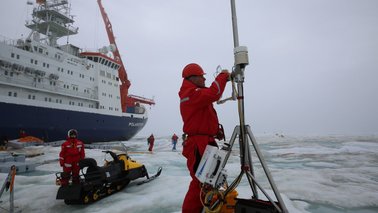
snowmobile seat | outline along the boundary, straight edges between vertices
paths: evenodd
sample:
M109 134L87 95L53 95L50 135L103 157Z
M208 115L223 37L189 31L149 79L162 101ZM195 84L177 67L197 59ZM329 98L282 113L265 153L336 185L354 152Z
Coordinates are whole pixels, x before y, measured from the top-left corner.
M86 183L87 182L93 182L94 184L98 184L102 182L103 178L101 167L97 166L97 162L92 158L84 158L86 159L82 159L79 163L80 169L83 169L87 167L86 173L84 175Z
M114 161L110 164L101 168L103 174L105 174L105 178L107 182L112 182L122 178L124 170L124 162L120 160L119 160L115 162Z
M80 169L82 169L86 167L95 167L97 166L97 162L92 158L86 158L84 159L83 159L79 161L79 165Z

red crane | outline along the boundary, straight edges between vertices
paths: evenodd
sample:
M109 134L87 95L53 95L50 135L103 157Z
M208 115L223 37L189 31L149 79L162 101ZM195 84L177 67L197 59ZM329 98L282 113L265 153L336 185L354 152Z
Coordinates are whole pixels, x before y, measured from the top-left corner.
M122 112L126 112L126 108L129 106L135 106L135 103L138 102L146 104L153 105L155 104L154 100L141 97L137 96L128 96L128 90L131 84L129 80L128 79L126 71L116 44L115 37L113 33L112 25L104 8L102 4L101 0L97 0L105 26L110 44L115 46L114 50L113 51L114 59L121 64L121 66L118 71L118 74L121 81L120 92L121 96L121 100Z

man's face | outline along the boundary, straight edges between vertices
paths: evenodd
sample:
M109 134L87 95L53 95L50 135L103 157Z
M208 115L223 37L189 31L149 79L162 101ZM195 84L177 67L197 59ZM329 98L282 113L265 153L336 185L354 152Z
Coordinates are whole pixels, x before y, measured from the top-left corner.
M205 87L205 83L206 79L203 75L198 75L200 76L192 76L191 79L192 82L199 87L203 87L201 88Z

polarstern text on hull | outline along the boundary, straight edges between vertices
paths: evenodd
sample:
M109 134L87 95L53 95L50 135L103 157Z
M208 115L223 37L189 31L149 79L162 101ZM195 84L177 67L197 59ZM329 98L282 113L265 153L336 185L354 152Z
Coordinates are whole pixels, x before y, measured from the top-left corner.
M129 126L134 126L135 127L139 126L140 127L144 126L144 123L140 122L142 123L137 123L131 122L130 121Z
M114 36L108 32L112 54L101 51L96 52L82 51L79 47L68 43L61 45L57 42L60 38L77 34L79 29L73 26L74 20L70 13L70 8L68 2L63 0L52 0L48 1L38 0L34 5L31 21L27 21L26 25L31 31L27 38L14 40L1 37L0 44L0 116L2 120L0 124L0 137L5 137L9 140L19 138L21 131L46 141L65 140L67 130L73 128L79 130L79 137L86 142L128 140L140 131L146 123L148 118L147 111L143 104L154 104L153 100L128 94L129 83L125 91L122 82L129 82L123 64L120 58L114 57L119 53L116 47ZM98 1L101 11L106 15L100 1Z

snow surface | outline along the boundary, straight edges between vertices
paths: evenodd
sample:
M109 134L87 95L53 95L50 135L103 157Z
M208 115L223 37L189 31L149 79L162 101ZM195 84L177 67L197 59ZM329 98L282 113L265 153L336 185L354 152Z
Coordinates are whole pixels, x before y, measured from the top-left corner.
M325 137L310 138L300 137L292 138L288 137L282 138L272 137L257 137L258 143L288 210L292 213L321 212L330 212L334 213L347 212L369 213L378 212L378 167L376 163L378 159L378 147L377 138L362 139L345 137L341 138ZM173 152L169 137L156 138L155 147L152 154L147 151L148 147L145 138L137 138L123 143L128 147L131 158L145 165L150 174L154 174L159 166L163 166L163 171L160 177L149 183L142 185L136 185L139 179L132 182L123 190L90 205L66 205L63 201L55 199L58 188L55 184L55 173L61 171L57 159L61 147L39 147L46 154L28 159L27 161L42 164L33 172L17 174L15 181L15 208L24 212L60 212L64 213L87 212L132 212L138 213L159 212L170 213L181 212L181 205L191 178L188 173L185 159L181 154L182 147L179 141L178 150ZM230 183L240 173L239 151L236 143L226 168L229 174L228 179ZM255 167L256 178L268 193L273 195L260 164L258 162ZM237 189L239 197L248 198L252 193L245 176ZM86 156L93 158L101 165L104 159L104 154L98 149L86 149ZM5 209L9 208L9 193L5 192L1 198L0 212L6 212ZM7 174L1 173L0 178L1 185ZM257 157L253 154L252 158L255 162Z

